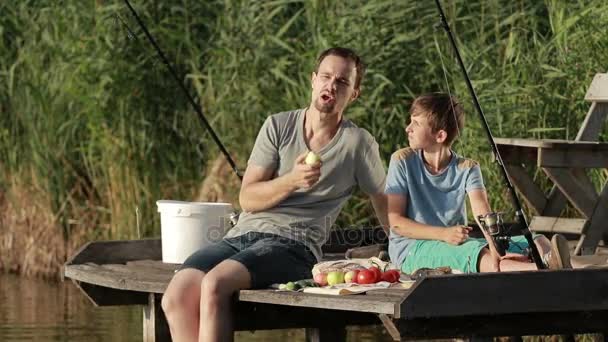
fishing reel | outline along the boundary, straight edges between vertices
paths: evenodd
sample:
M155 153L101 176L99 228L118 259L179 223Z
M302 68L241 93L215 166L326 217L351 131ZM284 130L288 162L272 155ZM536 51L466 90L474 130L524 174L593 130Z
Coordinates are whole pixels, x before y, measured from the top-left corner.
M505 227L503 223L503 213L497 212L491 212L484 215L481 215L477 217L481 224L481 228L491 237L498 252L500 256L504 256L509 247L511 237L509 233Z

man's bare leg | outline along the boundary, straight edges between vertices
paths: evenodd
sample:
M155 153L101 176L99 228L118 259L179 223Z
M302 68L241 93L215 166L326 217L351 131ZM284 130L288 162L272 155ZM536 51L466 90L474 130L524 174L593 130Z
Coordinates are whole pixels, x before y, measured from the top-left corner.
M201 285L200 312L199 337L199 342L224 341L232 341L234 336L231 308L233 294L240 289L251 288L251 276L248 270L244 265L237 261L228 259L222 262L215 267L205 276Z
M174 342L193 342L198 340L199 330L199 308L201 283L205 275L205 273L196 269L187 268L176 273L170 282L163 296L161 304L169 325L171 335Z

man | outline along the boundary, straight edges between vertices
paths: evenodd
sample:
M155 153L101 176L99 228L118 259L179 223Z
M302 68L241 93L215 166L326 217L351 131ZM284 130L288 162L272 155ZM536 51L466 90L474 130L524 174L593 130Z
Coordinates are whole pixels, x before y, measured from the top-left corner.
M162 306L168 320L173 341L227 341L233 338L230 306L231 296L240 289L263 288L273 283L310 278L313 265L321 258L321 249L340 210L357 185L369 195L380 222L386 227L386 198L383 192L385 174L375 140L366 130L359 128L343 116L345 108L359 96L365 67L359 58L352 50L338 47L326 50L318 57L316 67L311 77L312 92L310 106L306 108L272 115L264 123L258 135L245 172L239 198L243 211L237 224L222 241L195 253L187 259L169 284L162 301ZM309 151L316 153L322 160L311 166L304 162Z
M410 147L396 151L391 157L385 191L388 196L388 213L391 230L389 242L389 254L392 262L400 267L403 272L411 273L420 268L433 268L447 266L465 273L526 270L535 270L537 266L522 254L529 245L523 236L513 237L508 254L501 259L491 237L484 231L485 239L469 239L470 227L466 226L465 200L468 196L474 218L491 212L478 162L458 156L451 148L464 125L464 113L462 107L455 98L443 93L433 93L417 97L410 108L410 124L405 128ZM552 241L541 235L536 235L534 240L549 269L571 268L567 242L562 235L554 235Z

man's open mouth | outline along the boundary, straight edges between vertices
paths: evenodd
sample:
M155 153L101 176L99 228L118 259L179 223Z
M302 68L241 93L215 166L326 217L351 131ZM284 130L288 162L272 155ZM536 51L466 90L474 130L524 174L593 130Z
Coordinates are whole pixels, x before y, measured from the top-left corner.
M325 102L331 102L335 100L336 99L332 96L327 94L323 94L322 96L321 94L321 99Z

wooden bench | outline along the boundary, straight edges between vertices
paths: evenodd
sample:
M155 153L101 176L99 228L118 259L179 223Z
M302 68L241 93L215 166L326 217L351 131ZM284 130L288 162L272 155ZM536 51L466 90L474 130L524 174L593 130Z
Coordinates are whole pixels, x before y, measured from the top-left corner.
M496 336L587 333L592 332L608 333L608 268L592 269L485 274L451 275L422 278L409 289L399 288L371 291L363 295L333 296L292 292L281 292L269 289L240 291L235 297L235 330L259 330L293 328L306 328L307 341L345 341L345 326L382 324L396 341L406 338L440 338L464 336ZM178 265L161 263L161 240L146 240L91 242L80 249L65 265L64 275L72 280L94 304L99 306L120 305L143 305L144 341L170 341L166 320L159 305L162 294Z
M498 148L510 178L537 216L532 218L530 225L532 231L575 234L580 237L574 253L593 254L602 237L608 237L608 182L598 192L584 170L595 168L608 168L608 143L597 142L608 113L608 74L596 74L585 96L585 100L591 102L590 108L574 140L532 139L495 139ZM547 195L535 183L533 178L525 169L525 165L533 165L544 173L554 183L552 188ZM583 218L565 218L560 216L568 201L580 214Z

